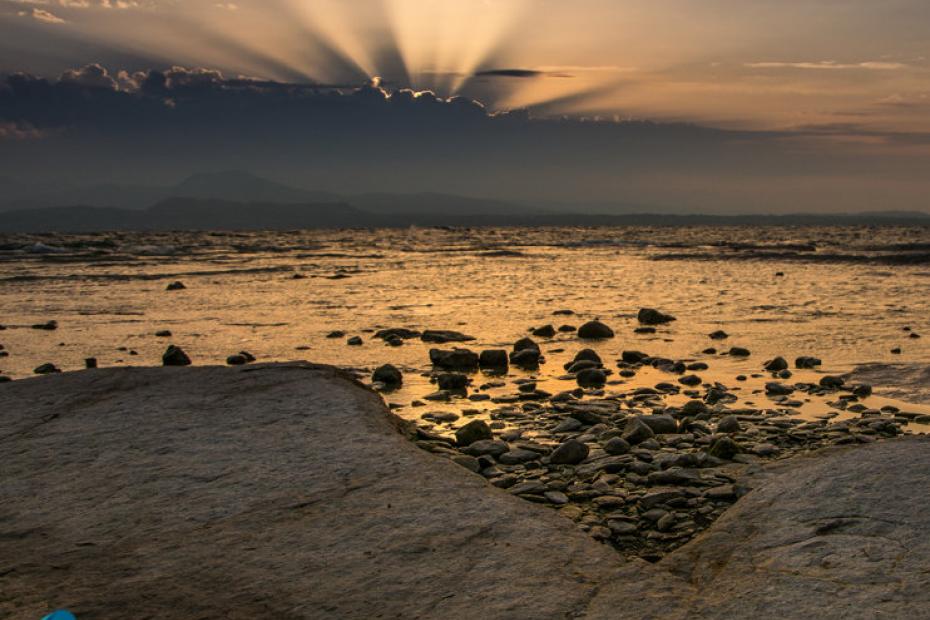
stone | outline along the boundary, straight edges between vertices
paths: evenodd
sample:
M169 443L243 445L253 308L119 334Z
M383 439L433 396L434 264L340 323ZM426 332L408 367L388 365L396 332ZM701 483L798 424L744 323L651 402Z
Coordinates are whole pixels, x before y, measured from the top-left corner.
M603 449L607 454L616 456L626 454L630 451L631 446L627 441L620 437L613 437L604 444Z
M419 337L422 334L419 331L405 328L390 328L377 331L374 336L377 339L381 339L386 341L390 339L394 339L407 340Z
M748 349L741 347L731 347L729 351L729 356L740 357L748 357L752 354Z
M709 455L718 458L728 460L732 460L733 457L742 452L741 448L734 440L727 436L716 439L707 451Z
M506 370L509 364L507 350L485 350L481 352L479 359L479 366L484 369Z
M236 366L244 365L248 363L247 359L243 356L239 354L235 354L227 357L226 361L227 365Z
M566 494L558 491L546 491L543 495L549 502L555 505L564 505L568 504L570 500Z
M621 357L624 363L631 364L640 364L649 358L649 355L645 353L638 351L628 350L622 352Z
M535 341L530 338L522 338L514 343L513 348L513 353L518 353L525 350L530 350L540 352L540 347Z
M465 390L469 384L470 380L466 375L458 373L442 373L437 378L438 387L442 390L457 391Z
M690 400L682 406L681 410L684 415L691 416L699 415L708 411L707 406L703 401L697 400Z
M531 349L524 349L510 354L510 363L518 367L526 369L533 369L538 368L540 360L540 354L539 350Z
M608 339L613 338L615 335L613 330L605 324L599 321L590 321L581 326L577 332L578 338L591 340Z
M820 386L831 389L839 389L845 385L845 381L842 377L836 376L829 376L829 375L821 378L819 382Z
M598 387L602 386L606 383L607 377L606 373L602 370L594 368L586 368L577 373L576 380L579 386L584 387Z
M659 325L669 323L676 320L676 318L670 314L666 314L652 308L643 308L639 310L637 317L640 324L647 325Z
M655 436L654 431L644 422L639 418L635 417L629 419L626 423L623 430L622 439L631 445L635 445L652 438Z
M532 335L539 337L546 338L551 338L556 335L556 331L553 325L546 325L532 330Z
M565 364L563 368L568 369L574 364L580 362L590 362L599 366L602 365L602 360L598 353L592 349L582 349L575 355L571 362Z
M463 452L469 455L476 457L486 455L492 456L496 458L511 450L510 447L506 442L490 439L482 439L473 442L463 448Z
M51 363L45 363L34 369L34 374L41 375L45 375L49 374L60 373L61 371L58 367Z
M173 333L169 330L160 330L156 332L155 331L155 336L158 337L172 337Z
M390 364L385 364L376 369L372 376L372 381L390 387L396 387L403 384L403 376L400 370Z
M498 460L502 463L508 465L515 465L520 464L539 459L539 454L533 451L519 448L516 448L504 453L499 456Z
M672 416L662 414L658 415L639 416L637 419L646 424L656 435L663 434L676 434L678 431L678 422Z
M589 449L587 445L575 440L569 440L556 447L549 457L550 463L557 464L574 465L580 463L586 459L589 453Z
M430 349L429 356L432 364L438 367L452 370L477 368L479 364L479 355L470 350L458 348L450 350Z
M187 287L180 281L176 281L167 285L166 291L174 291L185 290Z
M463 342L472 341L477 338L464 334L460 332L447 330L427 330L422 333L421 338L422 342L442 344L452 342Z
M764 366L764 370L771 372L780 372L786 370L788 367L788 362L782 357L780 356L766 362Z
M807 356L796 357L795 364L796 369L812 369L822 365L822 361L818 358Z
M778 382L769 382L765 384L766 393L770 395L777 396L791 395L794 391L794 388Z
M678 381L682 384L688 386L696 386L700 385L703 381L700 376L694 375L688 375L679 378Z
M455 455L450 459L457 464L474 473L479 473L480 467L478 459L472 456L463 454L459 455Z
M724 340L729 338L729 334L722 330L718 330L709 334L709 338L713 340Z
M726 433L728 434L740 432L742 430L742 426L736 416L729 415L720 419L717 425L717 431L720 433Z
M188 366L192 364L190 357L179 347L172 344L168 346L162 357L163 366Z
M48 322L33 325L31 326L33 330L50 331L54 331L58 329L58 322L54 320L46 321Z
M341 330L330 331L326 336L326 338L331 339L337 339L345 337L346 333Z
M85 359L85 369L96 369L98 366L98 359L91 357Z
M347 346L359 346L363 345L363 339L359 336L354 336L347 339Z
M488 424L482 420L473 420L455 431L456 445L460 447L466 447L477 441L491 439L493 436L492 430Z

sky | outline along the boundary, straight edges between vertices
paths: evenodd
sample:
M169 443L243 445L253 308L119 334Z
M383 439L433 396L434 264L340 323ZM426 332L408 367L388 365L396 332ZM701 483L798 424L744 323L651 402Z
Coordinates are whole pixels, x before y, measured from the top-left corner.
M0 153L13 174L34 179L160 181L213 167L240 166L284 180L340 191L394 189L449 191L496 197L676 205L707 211L747 211L925 209L930 173L930 3L923 0L433 0L0 0Z

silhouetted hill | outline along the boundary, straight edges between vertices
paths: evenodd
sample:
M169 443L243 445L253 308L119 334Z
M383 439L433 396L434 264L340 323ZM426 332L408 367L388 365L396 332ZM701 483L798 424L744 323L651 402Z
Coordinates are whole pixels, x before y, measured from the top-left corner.
M239 171L226 171L216 173L194 174L169 190L170 196L206 199L227 200L242 202L290 203L318 203L341 202L343 198L330 192L312 191L297 188L265 179L247 172Z

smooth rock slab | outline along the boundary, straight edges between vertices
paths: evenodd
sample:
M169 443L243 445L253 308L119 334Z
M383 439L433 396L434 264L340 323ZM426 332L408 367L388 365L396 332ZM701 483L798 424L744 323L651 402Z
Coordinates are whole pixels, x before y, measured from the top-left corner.
M930 607L930 512L924 508L930 489L930 440L906 439L839 449L761 469L738 484L755 487L706 532L656 565L622 558L552 510L510 495L450 460L420 450L402 434L409 429L389 413L378 396L332 368L304 364L216 368L107 369L17 381L0 386L0 618L33 619L65 606L83 620L118 617L198 618L660 618L664 620L699 618L920 618ZM651 496L677 492L654 487Z

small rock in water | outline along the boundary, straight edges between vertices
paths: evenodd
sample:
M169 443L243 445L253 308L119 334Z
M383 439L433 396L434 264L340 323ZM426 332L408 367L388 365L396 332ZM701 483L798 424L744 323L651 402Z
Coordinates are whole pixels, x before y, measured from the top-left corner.
M795 359L795 367L798 369L812 369L822 365L822 361L818 358L807 356L802 356Z
M652 430L654 434L674 434L678 432L678 423L672 416L660 414L658 415L651 415L639 416L638 419L645 424Z
M639 322L644 325L659 325L669 323L676 320L676 318L670 314L666 314L652 308L641 308L637 317Z
M403 381L403 376L400 370L390 364L385 364L375 370L372 376L372 382L380 383L388 387L394 387L402 385Z
M167 285L166 291L172 291L185 290L187 287L180 281L176 281Z
M603 386L606 382L607 376L604 371L594 368L587 368L577 373L576 380L579 386L584 387L598 387Z
M336 331L332 331L327 334L326 338L331 339L336 339L345 337L345 332L340 330L334 330Z
M642 363L649 358L648 354L638 351L629 350L622 352L621 357L623 361L628 364L638 364Z
M352 336L347 341L347 346L359 346L363 345L363 339L359 336Z
M576 332L577 330L576 326L566 324L565 325L561 325L558 329L559 332L564 333L569 333Z
M684 385L689 386L696 386L701 385L702 381L701 377L694 375L689 375L679 378L679 382Z
M239 354L235 354L227 357L226 361L227 365L235 366L244 365L248 363L248 361L243 355Z
M539 337L546 338L550 338L555 336L556 332L555 328L550 324L542 327L536 328L532 330L532 335Z
M474 420L456 430L455 434L456 440L456 444L460 447L465 447L482 440L489 440L493 437L491 427L483 420Z
M540 351L532 349L524 349L510 354L510 363L521 368L531 370L538 368L540 359Z
M773 372L779 372L787 369L788 365L787 361L783 357L779 356L766 362L764 367L766 371Z
M748 349L740 347L732 347L729 351L729 356L743 357L747 357L751 355L750 351Z
M156 332L155 331L155 336L158 337L172 337L173 333L169 330L160 330Z
M85 361L85 368L88 369L96 369L98 366L98 362L96 358L86 358Z
M579 338L596 340L599 339L609 339L614 337L615 335L613 330L605 324L599 321L591 321L579 327L577 334Z
M777 396L789 395L794 392L794 388L777 382L768 382L765 387L767 394Z
M187 354L179 347L173 345L169 345L162 357L163 366L187 366L191 364L191 360Z
M723 340L729 338L729 334L721 329L716 331L709 334L709 338L715 340Z
M504 350L485 350L481 352L479 359L479 366L484 369L501 370L506 370L508 366L508 353Z
M469 379L466 375L457 373L442 373L437 378L437 384L441 390L458 391L466 389L469 383Z
M820 386L832 389L839 389L845 385L845 380L841 377L828 375L821 378L819 382Z
M34 374L41 375L60 373L62 371L52 363L45 363L34 369Z
M559 445L550 455L550 463L555 464L575 465L582 462L589 455L589 449L587 445L576 440L572 439Z
M48 331L52 331L57 330L58 324L56 320L51 320L44 323L32 325L32 329L39 330Z
M902 353L902 349L900 347L896 347L890 350L891 353L896 355L900 355Z
M535 341L530 338L523 338L514 343L513 348L513 353L518 353L525 350L531 350L535 351L540 352L540 347Z
M456 331L444 330L425 330L421 336L423 342L440 344L452 342L463 342L476 340L476 338Z
M430 360L434 366L447 369L470 369L477 368L479 364L479 355L470 350L466 349L454 349L450 350L430 349L429 354Z

